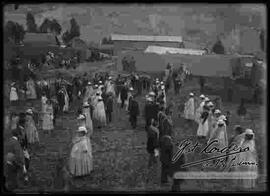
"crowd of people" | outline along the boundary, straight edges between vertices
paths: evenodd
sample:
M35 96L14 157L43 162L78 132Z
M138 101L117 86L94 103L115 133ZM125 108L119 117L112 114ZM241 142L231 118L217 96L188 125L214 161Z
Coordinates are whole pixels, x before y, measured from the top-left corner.
M129 119L130 124L133 129L137 129L137 119L139 115L143 115L145 122L145 130L147 134L147 144L146 149L149 154L149 159L148 166L151 167L157 163L159 158L161 165L161 184L168 183L169 176L172 179L174 171L185 170L179 167L185 163L185 155L182 155L177 163L172 163L174 148L175 131L172 118L174 105L168 101L168 92L171 87L171 81L173 81L175 94L179 94L179 90L186 79L191 78L191 74L182 70L175 73L172 67L168 66L165 72L165 78L154 78L144 77L138 74L134 73L126 77L119 75L115 79L107 73L97 73L92 79L86 74L82 77L76 77L70 82L66 81L63 77L59 77L53 82L48 82L44 80L38 82L31 78L26 82L26 88L23 93L26 97L21 98L20 92L13 81L10 90L10 99L11 105L17 106L19 99L28 100L41 99L41 110L39 111L33 107L27 109L26 111L19 114L13 113L7 117L5 122L6 128L11 130L12 136L9 141L6 149L6 164L7 168L6 179L7 189L12 190L18 187L17 176L21 168L24 174L26 180L28 180L27 172L30 166L30 159L29 152L34 146L39 144L39 123L41 118L41 129L50 135L55 128L57 118L70 110L72 104L76 99L77 119L77 128L73 139L67 169L65 171L73 177L90 175L93 170L94 159L93 161L91 139L94 131L102 129L115 120L112 115L116 101L118 107L129 114ZM222 115L220 104L202 94L199 96L200 102L196 103L194 93L191 92L188 99L184 105L184 112L183 116L188 123L194 122L198 123L197 136L200 141L207 144L216 139L220 142L216 143L216 148L224 148L230 145L234 144L243 148L248 146L250 150L249 153L243 153L236 157L240 159L249 160L256 160L256 153L254 139L254 132L250 129L246 129L240 126L235 126L235 134L232 139L228 139L227 132L227 127L229 124L229 113ZM145 105L141 113L140 111L138 97L144 92L146 92ZM174 179L172 189L175 190L180 190L182 179ZM252 167L237 166L236 171L249 171L255 169ZM243 180L244 187L255 187L254 181ZM241 115L243 112L243 107L241 107Z

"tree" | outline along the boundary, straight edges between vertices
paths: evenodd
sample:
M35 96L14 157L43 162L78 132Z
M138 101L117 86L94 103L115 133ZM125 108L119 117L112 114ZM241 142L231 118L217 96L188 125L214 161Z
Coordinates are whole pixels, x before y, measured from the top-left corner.
M50 30L51 24L52 22L47 18L45 18L45 19L39 28L39 31L42 33L48 33L49 28Z
M27 31L32 33L36 33L37 31L37 24L36 26L34 15L33 17L32 13L28 12L26 17L27 25Z
M225 54L225 50L223 45L220 39L218 39L216 43L214 45L212 49L213 52L217 54Z
M77 22L73 17L70 21L71 26L70 31L71 39L75 37L79 37L80 35L80 28Z
M53 32L57 34L58 36L60 34L62 30L61 26L56 19L53 19L50 24L50 28L51 32Z
M22 25L19 24L12 21L8 21L5 26L4 35L4 40L6 41L10 40L15 41L13 42L17 44L19 43L23 40L25 33L25 31Z

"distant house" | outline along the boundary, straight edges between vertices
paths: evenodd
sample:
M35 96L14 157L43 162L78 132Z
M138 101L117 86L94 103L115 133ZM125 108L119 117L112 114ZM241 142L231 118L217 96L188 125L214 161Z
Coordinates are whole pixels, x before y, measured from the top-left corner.
M179 48L182 44L183 40L181 36L159 36L139 35L128 35L112 34L111 37L112 42L113 40L114 48L114 54L112 55L117 55L121 53L123 51L143 51L150 45Z
M54 34L48 33L26 33L23 41L24 45L41 46L56 46L58 45L56 36Z

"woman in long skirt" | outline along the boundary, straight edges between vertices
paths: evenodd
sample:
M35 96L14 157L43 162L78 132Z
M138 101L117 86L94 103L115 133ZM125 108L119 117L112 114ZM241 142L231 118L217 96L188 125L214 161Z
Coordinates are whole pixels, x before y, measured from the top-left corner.
M195 118L195 110L194 99L194 95L195 94L191 93L188 95L190 96L189 100L185 103L184 115L185 119L192 120L196 119Z
M39 137L38 132L36 127L35 122L33 118L33 111L30 109L29 108L26 112L26 116L25 129L26 134L28 143L30 144L39 143Z
M242 149L249 148L249 150L241 153L239 155L238 162L242 162L243 164L237 166L236 171L241 172L245 172L258 174L258 161L257 154L254 137L254 133L253 130L249 129L246 129L245 134L245 138L241 145L241 147ZM244 188L248 189L252 189L256 187L256 179L254 178L252 179L241 179L239 180L239 184L243 186Z
M49 100L48 99L45 106L45 110L42 121L42 129L47 132L51 132L54 128L53 121L54 116L53 115L53 109L52 102Z
M80 127L77 131L77 137L75 138L73 142L73 146L71 151L69 163L69 168L70 172L74 177L78 176L82 176L89 175L93 169L93 163L92 148L91 143L89 137L86 136L87 132L86 128L84 127Z
M17 103L19 99L18 96L17 89L15 87L15 83L14 81L11 85L10 96L10 100L11 104Z
M27 81L26 85L27 87L27 91L30 93L27 93L27 99L35 99L37 98L36 87L35 89L35 84L32 78L31 78Z
M102 97L100 97L102 96L98 97L98 101L96 106L95 108L96 116L99 129L100 128L106 126L106 116L105 109Z
M86 101L83 105L82 113L85 115L86 119L85 118L86 122L86 127L88 131L90 136L92 135L93 131L93 125L90 113L90 106Z

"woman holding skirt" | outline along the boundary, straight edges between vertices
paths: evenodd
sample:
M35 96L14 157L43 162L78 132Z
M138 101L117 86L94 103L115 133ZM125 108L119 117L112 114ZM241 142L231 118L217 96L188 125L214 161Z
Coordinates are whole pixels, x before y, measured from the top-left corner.
M71 151L69 163L69 168L70 172L74 177L81 176L85 176L90 174L93 169L93 163L92 148L89 137L86 136L87 132L86 128L84 127L79 127L77 131L77 135L73 142L73 146Z
M33 118L33 111L30 109L29 108L26 112L26 113L25 130L28 143L30 144L39 143L39 137L37 129L35 125L35 122Z

